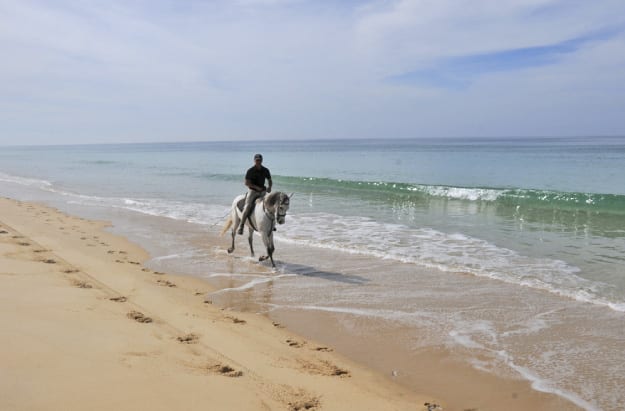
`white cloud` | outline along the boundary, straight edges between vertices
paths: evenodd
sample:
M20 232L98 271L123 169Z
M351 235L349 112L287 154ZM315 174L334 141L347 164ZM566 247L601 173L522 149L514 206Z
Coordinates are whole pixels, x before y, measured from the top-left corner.
M602 0L595 2L552 0L427 0L375 2L312 2L301 0L243 0L235 2L68 2L0 1L0 51L4 57L0 70L0 145L18 141L54 142L246 138L409 137L453 135L575 134L575 119L584 119L584 133L625 133L625 124L608 107L625 108L621 86L625 52L622 31L625 27L625 3L619 0ZM588 43L547 66L471 77L465 90L438 89L436 84L390 84L384 81L390 76L435 67L446 58L556 44L608 28L617 34ZM536 94L557 118L572 117L569 123L538 114L532 96ZM571 102L571 95L585 95L593 104ZM531 125L522 123L525 115L533 118Z

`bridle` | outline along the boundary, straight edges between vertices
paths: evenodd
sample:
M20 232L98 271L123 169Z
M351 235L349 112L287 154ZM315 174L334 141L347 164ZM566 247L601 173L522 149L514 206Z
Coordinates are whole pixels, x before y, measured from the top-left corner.
M286 210L282 211L284 205L289 206L289 197L283 193L280 193L278 201L276 202L275 209L274 213L269 212L266 205L266 201L267 197L263 198L263 210L268 218L275 222L276 218L279 221L285 219L286 215Z

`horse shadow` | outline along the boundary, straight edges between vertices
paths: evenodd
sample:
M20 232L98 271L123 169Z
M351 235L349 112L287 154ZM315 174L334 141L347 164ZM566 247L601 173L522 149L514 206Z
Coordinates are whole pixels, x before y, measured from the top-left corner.
M321 271L316 268L311 266L293 263L288 263L282 262L282 270L286 273L290 273L303 276L318 278L326 280L349 284L358 285L365 284L371 280L360 276L326 271Z

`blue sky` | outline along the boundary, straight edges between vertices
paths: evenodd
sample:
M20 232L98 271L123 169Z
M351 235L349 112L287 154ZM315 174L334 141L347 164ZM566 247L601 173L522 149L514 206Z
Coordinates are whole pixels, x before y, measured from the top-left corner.
M625 2L621 0L467 0L327 1L283 0L181 1L174 0L98 1L59 1L0 0L0 144L45 144L213 140L379 138L625 135Z

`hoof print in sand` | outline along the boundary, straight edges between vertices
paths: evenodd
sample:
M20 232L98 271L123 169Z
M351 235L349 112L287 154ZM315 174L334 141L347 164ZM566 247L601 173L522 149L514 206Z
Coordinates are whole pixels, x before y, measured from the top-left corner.
M315 410L319 408L320 404L319 400L316 398L312 398L310 399L297 401L295 402L289 402L288 406L290 411Z
M0 234L7 234L9 233L5 230L0 230Z
M123 296L118 296L120 297L115 297L109 298L110 301L119 302L126 302L127 300L127 298Z
M157 283L162 286L171 287L176 287L176 284L173 283L167 280L157 280Z
M94 288L90 284L84 281L76 280L72 280L72 285L76 287L85 289L89 289Z
M291 339L287 339L286 342L289 346L296 348L300 348L304 346L307 343L303 342L299 342Z
M227 365L220 364L216 364L208 367L209 371L225 376L230 377L240 377L244 374L243 373L242 371L238 371Z
M321 352L332 352L333 350L331 348L325 347L316 347L314 350Z
M43 263L50 264L56 264L56 261L52 259L46 259L42 261Z
M127 317L141 323L151 323L153 320L149 317L145 316L143 313L136 311L132 311L127 314Z
M68 274L75 273L79 272L79 270L75 269L66 269L61 272Z
M426 402L424 405L425 406L427 411L439 411L444 409L439 405L434 403L433 403Z
M30 246L30 243L26 242L18 242L18 245L23 246Z
M195 334L191 333L181 336L177 337L177 340L182 343L187 344L193 344L198 342L199 338L199 336Z
M321 375L333 377L337 376L343 378L351 376L349 371L342 369L331 363L327 361L314 362L310 362L305 360L299 360L298 362L303 369L312 374L317 375Z
M229 320L235 324L246 324L246 321L232 316L227 316L225 317L228 321Z

